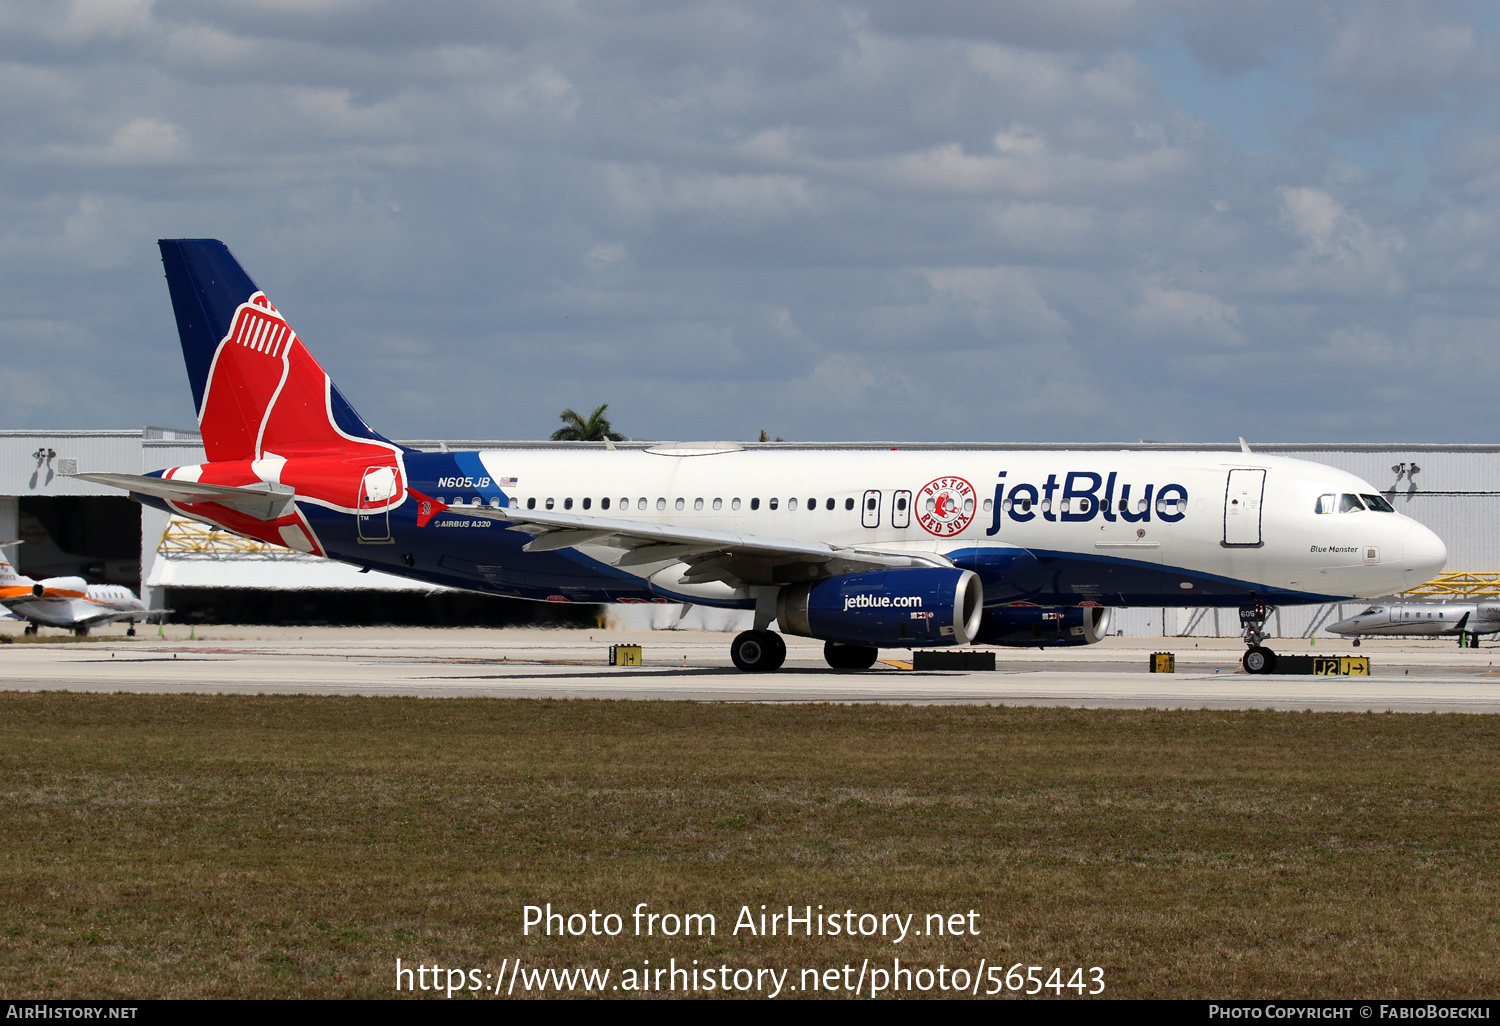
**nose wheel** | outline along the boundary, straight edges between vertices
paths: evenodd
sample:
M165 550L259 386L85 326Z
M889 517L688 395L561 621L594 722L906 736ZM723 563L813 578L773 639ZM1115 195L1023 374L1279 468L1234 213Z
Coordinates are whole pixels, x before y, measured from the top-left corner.
M1261 643L1265 640L1264 626L1273 609L1257 598L1253 603L1240 607L1240 622L1244 630L1244 640L1248 647L1241 661L1243 669L1250 674L1274 674L1276 663L1276 654Z
M786 644L778 633L768 630L750 630L737 635L731 646L731 658L738 669L748 672L773 672L783 665L786 655Z
M1269 674L1274 672L1276 661L1275 653L1269 649L1261 646L1255 646L1248 649L1242 658L1242 666L1247 673L1254 674Z

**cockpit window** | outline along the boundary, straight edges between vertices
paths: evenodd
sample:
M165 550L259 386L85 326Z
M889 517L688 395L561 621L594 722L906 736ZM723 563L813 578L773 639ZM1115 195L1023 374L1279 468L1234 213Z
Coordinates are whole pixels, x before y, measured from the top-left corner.
M1319 496L1316 505L1316 513L1321 514L1330 514L1335 512L1337 508L1337 503L1338 495L1331 493Z
M1371 494L1359 493L1368 509L1375 511L1386 513L1391 513L1395 511L1392 505L1383 497L1377 494Z
M1368 608L1358 615L1363 616L1375 614L1380 614L1384 612L1384 607L1371 607Z
M1339 509L1341 513L1364 510L1364 506L1357 495L1349 493L1345 493L1341 496Z

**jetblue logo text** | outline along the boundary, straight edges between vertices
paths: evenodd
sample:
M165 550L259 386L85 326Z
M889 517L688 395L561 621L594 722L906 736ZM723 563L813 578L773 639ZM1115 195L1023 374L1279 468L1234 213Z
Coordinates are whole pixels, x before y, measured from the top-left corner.
M923 599L919 596L898 596L862 594L844 596L844 612L854 609L889 608L919 608L923 606Z
M1085 471L1069 471L1059 481L1059 475L1050 473L1042 484L1008 483L1003 470L994 489L991 526L985 531L988 536L999 533L1004 517L1023 524L1039 517L1048 522L1081 523L1102 519L1107 522L1143 523L1151 521L1153 515L1161 522L1176 523L1186 516L1188 493L1184 486L1174 483L1160 485L1121 481L1116 471L1106 475Z

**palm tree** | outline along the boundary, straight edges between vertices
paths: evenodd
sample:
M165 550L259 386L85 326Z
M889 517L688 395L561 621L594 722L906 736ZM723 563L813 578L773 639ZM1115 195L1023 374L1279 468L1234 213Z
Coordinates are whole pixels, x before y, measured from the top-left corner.
M551 440L597 441L602 440L625 441L625 436L614 432L608 419L603 416L608 404L602 404L593 411L586 420L572 409L564 409L559 416L565 426L552 433Z

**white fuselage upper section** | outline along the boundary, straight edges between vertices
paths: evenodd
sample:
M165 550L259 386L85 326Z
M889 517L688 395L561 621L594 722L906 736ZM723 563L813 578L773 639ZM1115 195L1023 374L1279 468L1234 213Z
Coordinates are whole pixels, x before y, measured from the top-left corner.
M497 485L512 506L689 526L761 536L941 553L1005 548L1154 564L1314 596L1371 597L1396 593L1431 579L1446 562L1446 547L1430 530L1401 514L1338 501L1340 496L1379 496L1374 486L1348 473L1306 461L1248 453L919 450L737 450L690 454L644 451L486 450L476 455L489 479L483 485L471 475L437 482L433 495L446 503L473 502Z

